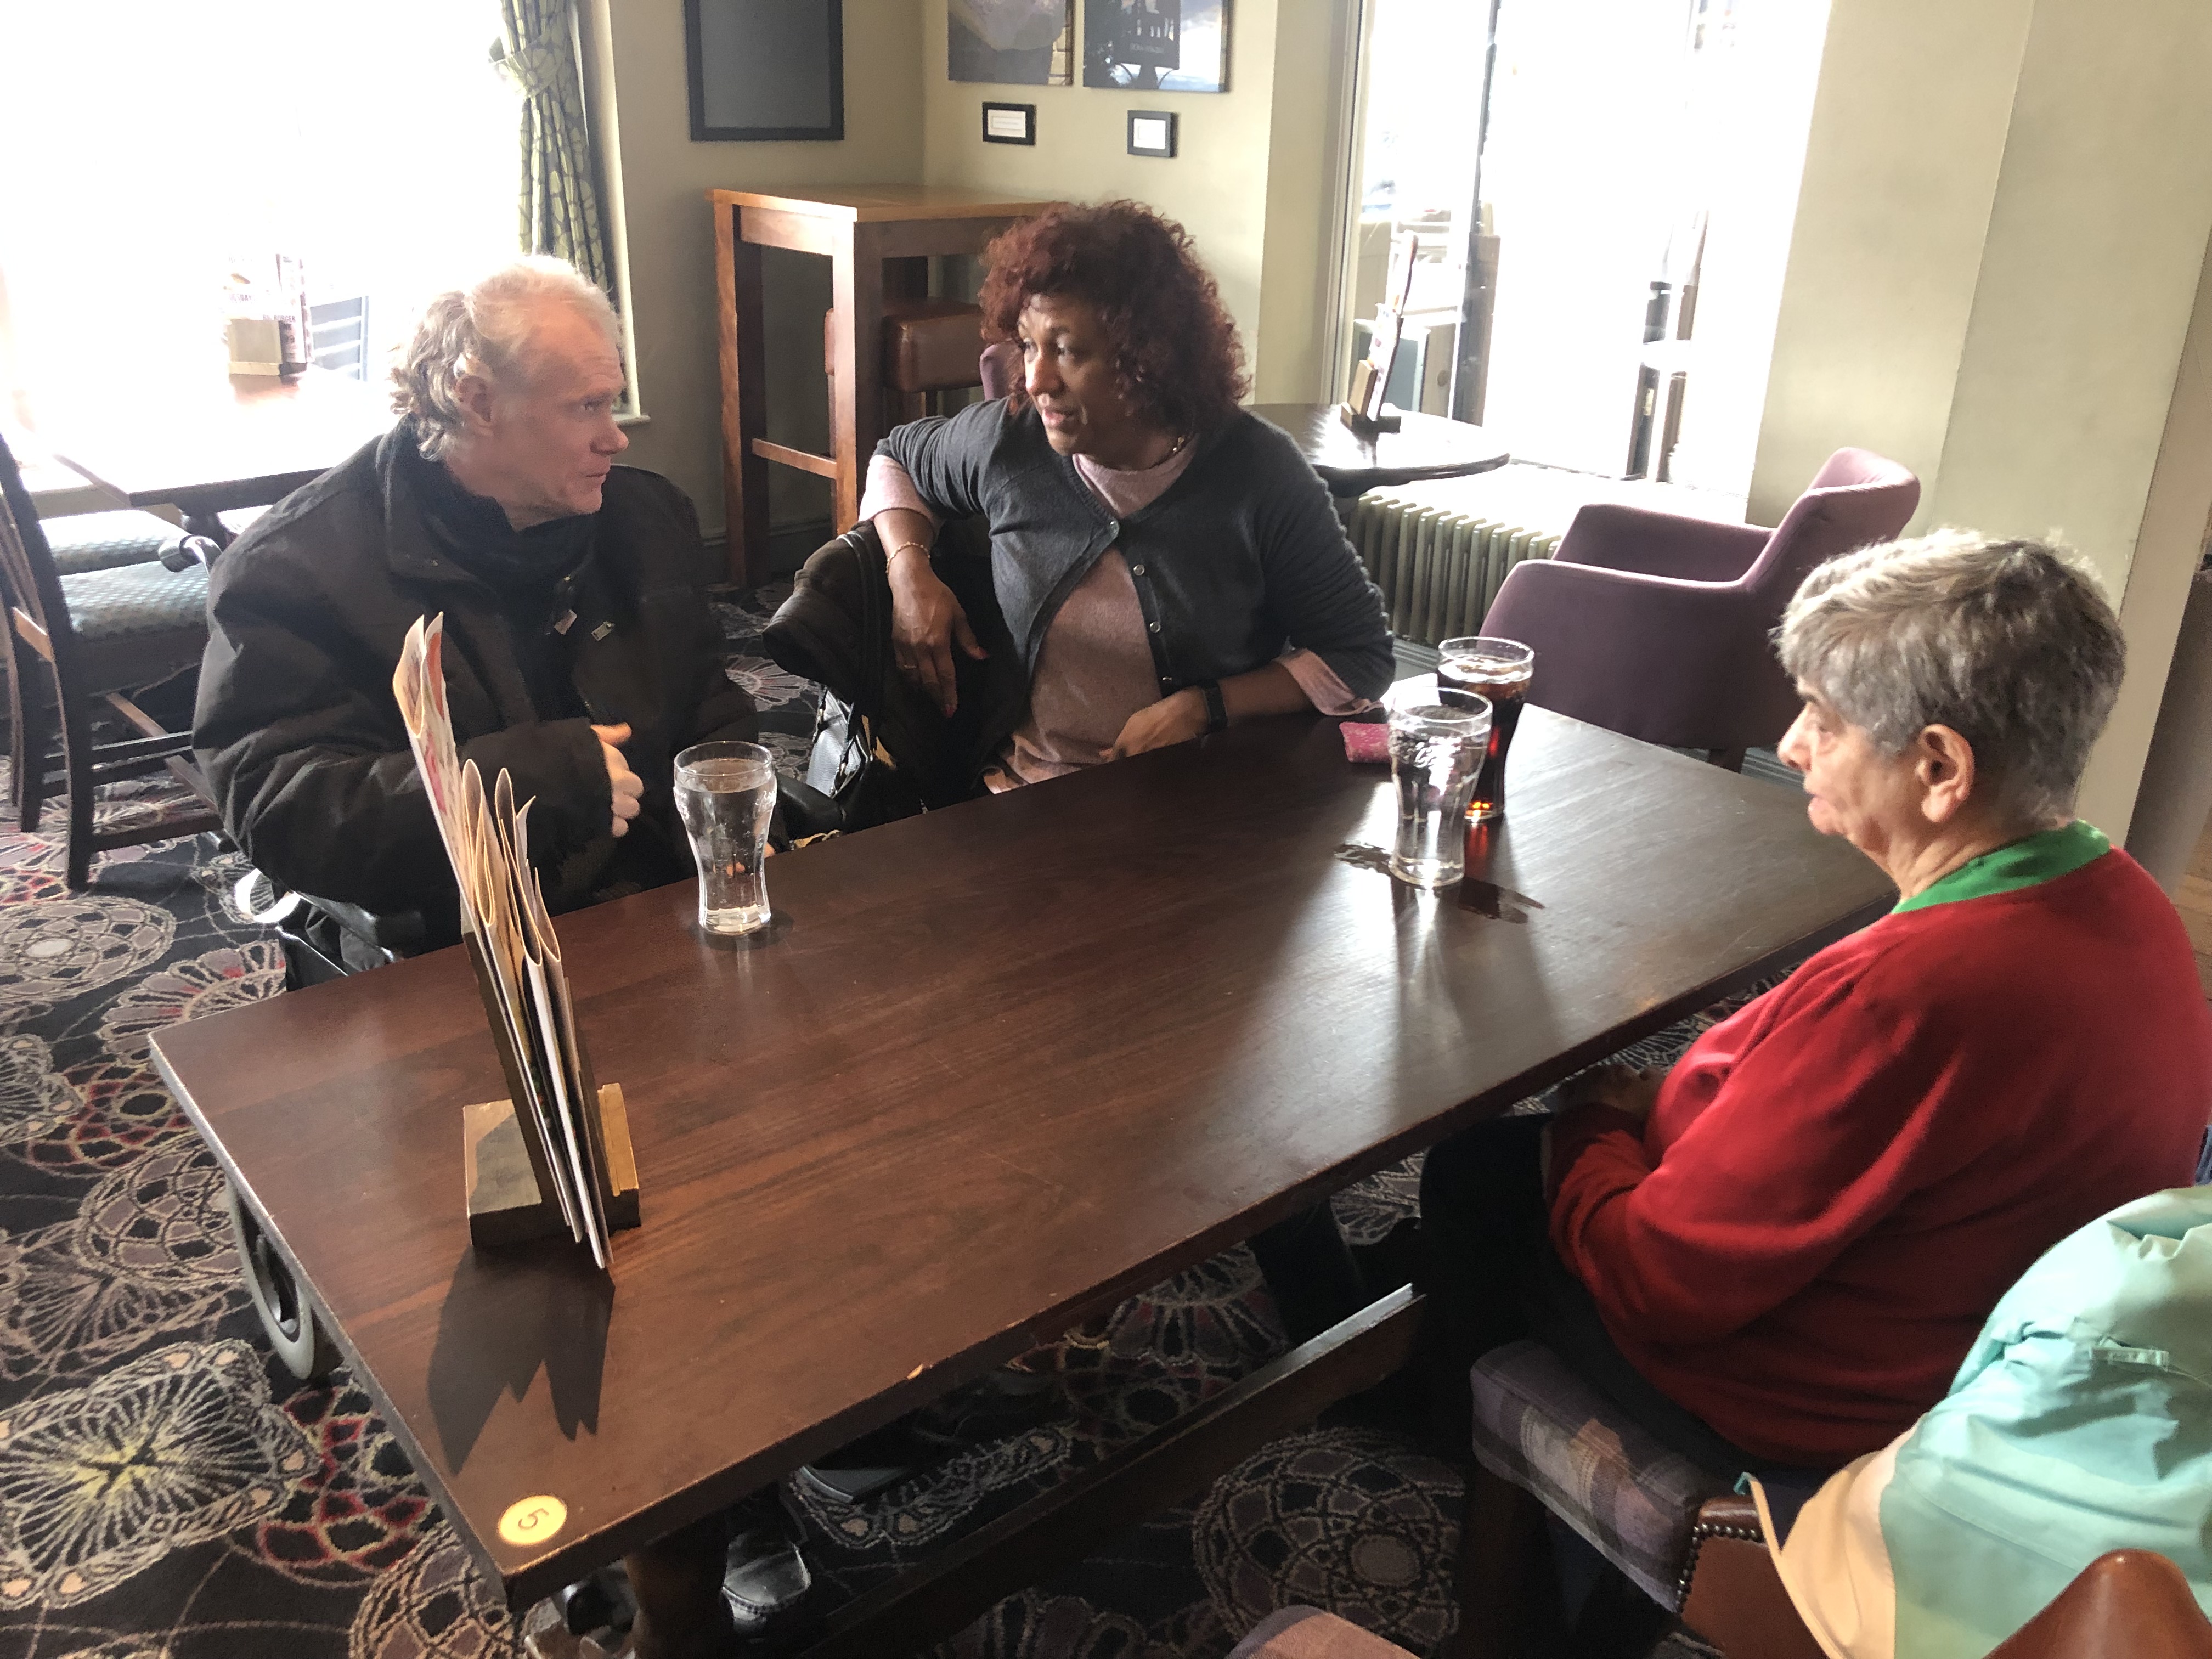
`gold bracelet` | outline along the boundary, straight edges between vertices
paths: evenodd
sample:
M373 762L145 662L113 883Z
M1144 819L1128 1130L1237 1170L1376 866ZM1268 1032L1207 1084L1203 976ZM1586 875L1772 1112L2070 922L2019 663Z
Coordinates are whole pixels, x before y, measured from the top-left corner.
M927 544L912 539L895 544L886 556L886 565L900 551L911 548L923 551L927 558L931 550Z

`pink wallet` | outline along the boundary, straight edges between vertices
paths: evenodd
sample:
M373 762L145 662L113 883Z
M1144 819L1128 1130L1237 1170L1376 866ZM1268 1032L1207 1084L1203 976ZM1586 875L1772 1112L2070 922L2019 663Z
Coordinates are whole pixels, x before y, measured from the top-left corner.
M1348 761L1357 763L1388 763L1389 760L1389 728L1386 724L1346 720L1340 726Z

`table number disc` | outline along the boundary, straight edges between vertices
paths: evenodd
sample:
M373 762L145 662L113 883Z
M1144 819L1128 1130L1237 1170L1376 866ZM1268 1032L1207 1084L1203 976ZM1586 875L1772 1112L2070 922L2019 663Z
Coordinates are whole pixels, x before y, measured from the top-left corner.
M557 1534L566 1523L567 1513L565 1504L556 1497L540 1495L520 1499L505 1510L498 1523L498 1534L504 1541L520 1547L541 1543Z

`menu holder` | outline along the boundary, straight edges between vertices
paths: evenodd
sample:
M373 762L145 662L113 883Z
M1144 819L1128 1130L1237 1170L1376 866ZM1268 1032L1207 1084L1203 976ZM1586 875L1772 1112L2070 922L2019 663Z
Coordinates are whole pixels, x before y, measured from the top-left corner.
M509 1099L470 1104L463 1108L464 1177L471 1243L478 1248L493 1248L565 1235L568 1231L557 1207L543 1197L529 1144ZM609 1084L598 1091L599 1117L607 1151L607 1183L602 1196L611 1231L639 1227L641 1219L639 1188L620 1085Z
M1364 415L1350 401L1337 405L1339 416L1344 425L1362 437L1370 437L1377 434L1397 433L1402 429L1401 413L1384 404L1373 416ZM1371 365L1364 361L1355 368L1354 387L1357 393L1361 374L1372 374Z
M443 683L441 617L410 628L393 678L394 690L430 807L456 879L465 942L507 1096L463 1107L464 1192L473 1244L487 1248L562 1236L587 1247L599 1268L611 1264L611 1232L640 1225L639 1184L621 1088L597 1083L538 877L528 857L530 801L516 805L511 776L503 769L488 790L475 763L459 760Z
M480 944L472 935L465 943L509 1092L508 1097L463 1106L464 1188L472 1245L490 1249L566 1235L571 1231L553 1194L554 1172L539 1137L526 1133L514 1102L525 1097L520 1057L498 1006L496 992ZM594 1146L600 1208L609 1231L637 1228L642 1220L639 1186L623 1091L618 1083L591 1087L586 1054L583 1098L594 1102L597 1109L584 1114Z
M1394 236L1391 259L1383 295L1372 325L1368 355L1353 367L1349 398L1336 407L1342 423L1363 437L1401 430L1401 415L1384 404L1399 349L1419 243L1415 236Z

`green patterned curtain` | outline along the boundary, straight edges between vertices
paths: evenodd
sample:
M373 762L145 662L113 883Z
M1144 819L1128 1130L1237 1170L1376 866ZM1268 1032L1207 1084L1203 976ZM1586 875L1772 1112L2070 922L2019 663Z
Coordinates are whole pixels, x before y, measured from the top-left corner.
M611 267L598 202L574 35L572 0L501 0L501 38L492 60L523 94L520 244L526 252L564 258L587 277L611 293Z

